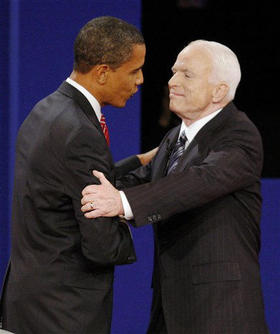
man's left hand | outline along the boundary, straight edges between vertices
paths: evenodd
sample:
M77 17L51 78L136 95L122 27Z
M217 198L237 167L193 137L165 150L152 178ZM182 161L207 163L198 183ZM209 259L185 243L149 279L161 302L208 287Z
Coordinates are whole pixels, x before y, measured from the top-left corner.
M125 214L124 211L119 191L115 188L112 185L106 178L103 173L97 171L93 171L93 175L98 178L101 184L99 185L90 185L85 187L82 192L83 197L81 201L82 206L81 210L85 213L85 217L89 218L106 217L111 217Z
M156 154L158 150L158 147L155 148L147 152L141 154L137 154L138 159L139 159L141 164L144 165L148 164L153 158Z

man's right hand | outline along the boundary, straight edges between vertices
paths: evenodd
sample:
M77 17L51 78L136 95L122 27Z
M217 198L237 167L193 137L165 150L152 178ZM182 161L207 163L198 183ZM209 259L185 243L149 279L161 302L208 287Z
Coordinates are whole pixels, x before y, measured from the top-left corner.
M93 175L100 180L100 185L90 185L84 188L82 192L83 197L81 201L82 206L81 211L85 213L85 217L89 218L106 217L111 217L115 216L124 215L124 211L119 191L107 180L103 173L97 171L93 171Z

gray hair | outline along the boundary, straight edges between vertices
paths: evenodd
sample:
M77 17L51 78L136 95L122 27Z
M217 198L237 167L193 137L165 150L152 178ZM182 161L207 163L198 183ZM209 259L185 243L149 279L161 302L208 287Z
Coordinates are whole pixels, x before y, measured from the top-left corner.
M189 43L187 47L192 46L196 46L201 47L207 51L211 58L213 62L212 63L213 66L212 73L210 76L210 82L214 83L225 82L229 85L229 91L226 97L230 100L233 100L235 96L236 90L240 81L241 77L241 71L239 62L237 57L233 51L226 46L217 42L211 41L201 40L197 40Z

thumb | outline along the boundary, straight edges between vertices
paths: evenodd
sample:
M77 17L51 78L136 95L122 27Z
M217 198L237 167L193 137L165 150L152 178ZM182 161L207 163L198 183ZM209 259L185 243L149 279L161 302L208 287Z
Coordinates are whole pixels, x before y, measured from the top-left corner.
M92 172L95 177L98 178L101 184L104 184L109 182L106 178L103 173L95 170L92 171L94 172Z

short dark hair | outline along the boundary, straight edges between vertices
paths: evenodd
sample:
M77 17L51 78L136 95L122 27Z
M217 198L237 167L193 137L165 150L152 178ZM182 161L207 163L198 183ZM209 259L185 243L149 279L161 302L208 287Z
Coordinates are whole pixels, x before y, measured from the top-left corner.
M145 44L142 33L134 26L120 19L109 16L104 16L93 19L83 26L77 36L74 43L74 70L82 73L86 73L90 71L92 67L98 64L108 64L114 69L120 66L131 58L134 44Z

